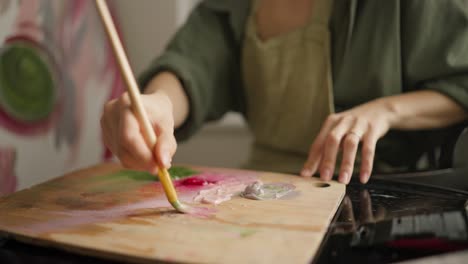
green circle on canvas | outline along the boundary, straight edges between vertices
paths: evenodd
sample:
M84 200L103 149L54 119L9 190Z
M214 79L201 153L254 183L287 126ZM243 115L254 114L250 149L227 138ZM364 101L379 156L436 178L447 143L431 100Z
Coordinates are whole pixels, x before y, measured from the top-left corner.
M24 43L17 43L6 46L0 53L0 104L5 111L12 117L18 120L28 122L39 121L48 117L53 110L56 96L53 78L47 62L41 54L31 45Z

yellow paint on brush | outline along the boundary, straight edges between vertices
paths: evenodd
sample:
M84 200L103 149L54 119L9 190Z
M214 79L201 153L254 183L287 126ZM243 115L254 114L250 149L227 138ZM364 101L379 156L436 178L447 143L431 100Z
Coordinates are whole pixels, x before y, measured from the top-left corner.
M178 202L178 198L173 184L170 176L167 170L168 169L158 169L158 173L159 179L162 185L168 200L172 205L177 202Z

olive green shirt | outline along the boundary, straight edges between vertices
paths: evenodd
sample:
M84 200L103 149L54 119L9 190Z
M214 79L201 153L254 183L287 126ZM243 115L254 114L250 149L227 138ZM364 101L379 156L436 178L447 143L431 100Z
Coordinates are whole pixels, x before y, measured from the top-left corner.
M468 6L464 0L390 0L386 1L366 0L335 0L330 25L332 40L332 68L335 110L339 112L377 98L423 89L435 90L448 96L468 110ZM245 95L240 60L245 28L251 5L251 0L206 0L199 4L191 14L183 27L177 32L164 51L140 78L140 84L143 89L154 75L162 71L170 71L176 74L181 81L190 101L190 114L188 120L175 134L179 140L187 138L200 128L204 122L221 118L228 111L246 112ZM428 154L431 167L442 165L433 154L441 146L450 148L459 130L459 125L444 129L420 131L391 131L377 143L376 157L390 165L406 169L417 169L416 164L423 154Z

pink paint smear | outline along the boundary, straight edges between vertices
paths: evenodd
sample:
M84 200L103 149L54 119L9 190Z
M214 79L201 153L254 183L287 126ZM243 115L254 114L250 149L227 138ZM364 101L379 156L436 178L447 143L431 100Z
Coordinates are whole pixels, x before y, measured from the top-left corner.
M199 203L212 204L217 205L223 202L230 200L234 196L239 194L250 184L256 182L256 177L251 176L247 175L233 175L227 176L218 174L210 173L204 173L204 174L189 178L185 180L185 182L189 181L191 183L198 182L202 182L204 188L198 191L196 196L193 199L193 201Z
M56 215L57 219L49 220L44 222L21 227L17 230L31 234L37 234L60 231L79 226L89 224L112 221L128 217L132 217L169 214L176 211L167 209L171 207L163 193L161 184L158 182L146 185L140 189L140 194L144 200L138 202L120 205L103 210L78 210L48 211L48 214ZM206 218L211 216L217 211L212 208L193 206L193 203L219 204L230 199L244 190L246 186L258 180L253 174L222 174L214 172L205 172L185 179L173 181L179 195L179 200L184 203L191 206L189 214L192 217ZM162 194L151 197L146 197L141 194L147 194L151 189L151 193ZM36 207L28 210L38 210L38 214L45 211L42 208ZM147 211L154 209L154 213Z

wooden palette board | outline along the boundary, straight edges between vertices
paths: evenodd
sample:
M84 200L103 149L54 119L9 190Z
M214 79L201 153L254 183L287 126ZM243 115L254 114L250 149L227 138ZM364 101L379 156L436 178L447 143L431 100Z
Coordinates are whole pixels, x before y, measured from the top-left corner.
M253 177L265 183L280 182L296 185L296 191L284 199L259 201L246 199L238 196L219 205L201 205L213 209L214 213L206 218L178 213L171 209L166 201L159 183L141 173L125 171L117 164L103 164L78 171L0 199L0 233L21 240L97 256L144 263L156 260L195 263L306 263L312 260L345 193L345 186L336 182L324 184L317 179L305 179L297 176L272 173L197 167L191 167L195 174L212 174L237 177ZM188 202L192 201L198 190L177 187L180 199Z

